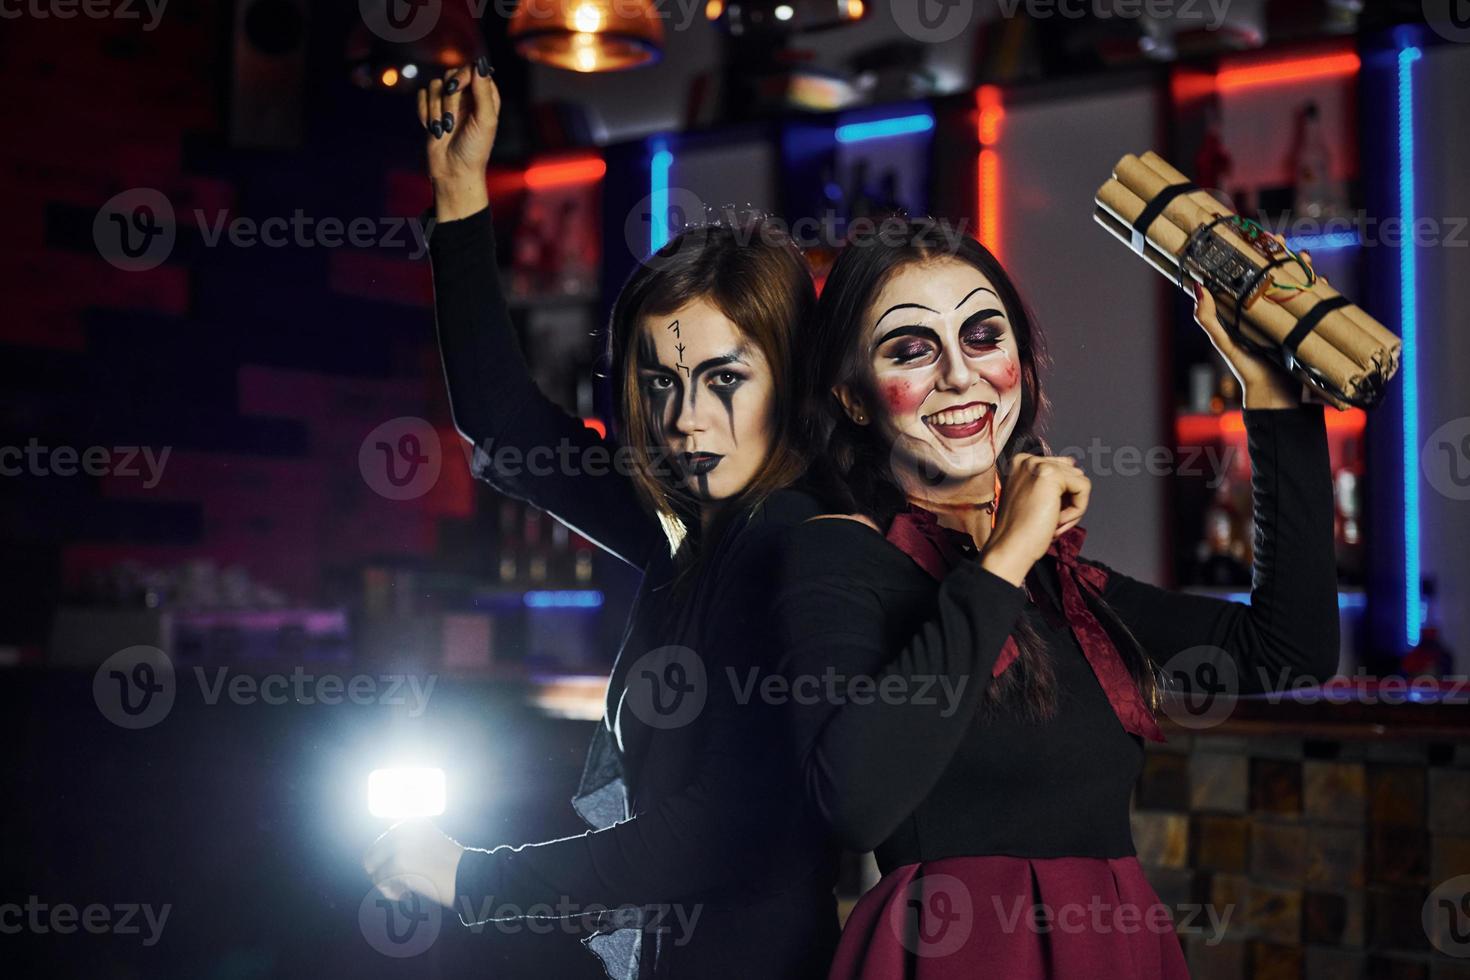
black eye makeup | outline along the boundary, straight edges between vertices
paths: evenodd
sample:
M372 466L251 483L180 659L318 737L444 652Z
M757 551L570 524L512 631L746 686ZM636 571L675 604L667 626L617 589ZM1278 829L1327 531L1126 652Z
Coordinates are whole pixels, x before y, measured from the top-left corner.
M1005 324L1002 311L995 309L988 309L980 311L966 319L965 323L960 326L959 335L961 341L967 348L987 350L995 348L1004 334Z
M640 374L640 384L644 391L653 394L665 393L673 389L677 384L674 378L666 373L649 372Z

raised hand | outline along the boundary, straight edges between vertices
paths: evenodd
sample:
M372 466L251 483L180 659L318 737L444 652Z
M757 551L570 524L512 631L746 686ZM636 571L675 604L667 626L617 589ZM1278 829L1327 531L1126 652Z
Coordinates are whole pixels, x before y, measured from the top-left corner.
M1245 408L1278 408L1301 405L1302 384L1279 364L1265 357L1248 351L1235 342L1219 322L1216 303L1212 294L1196 281L1193 285L1196 299L1194 318L1226 361L1241 385L1243 404ZM1291 298L1291 293L1267 290L1264 301L1284 302ZM1301 250L1300 255L1310 268L1312 260L1309 253ZM1278 234L1272 236L1285 245L1285 239Z
M442 79L434 79L418 93L419 120L428 133L427 150L429 176L434 190L437 221L462 219L488 205L485 183L485 173L497 131L501 97L492 77L494 71L483 57L473 65L449 70Z

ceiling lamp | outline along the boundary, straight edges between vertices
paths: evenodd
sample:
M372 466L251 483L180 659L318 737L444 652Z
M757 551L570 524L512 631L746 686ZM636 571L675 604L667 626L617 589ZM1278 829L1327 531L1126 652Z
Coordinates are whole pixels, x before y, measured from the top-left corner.
M531 61L578 72L601 72L622 70L652 63L660 59L664 36L663 23L651 0L522 0L509 24L509 34L519 54Z

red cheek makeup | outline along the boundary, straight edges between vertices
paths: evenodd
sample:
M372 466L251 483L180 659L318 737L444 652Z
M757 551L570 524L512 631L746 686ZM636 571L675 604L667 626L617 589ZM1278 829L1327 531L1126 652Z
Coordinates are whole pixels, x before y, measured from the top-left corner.
M916 410L928 394L929 386L921 386L905 380L884 381L881 386L882 397L890 415L897 417L910 414Z

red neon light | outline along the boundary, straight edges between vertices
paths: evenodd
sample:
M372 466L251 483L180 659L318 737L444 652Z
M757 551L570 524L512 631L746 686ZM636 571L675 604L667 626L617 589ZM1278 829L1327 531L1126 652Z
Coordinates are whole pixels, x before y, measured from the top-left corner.
M1360 69L1360 58L1355 52L1291 59L1222 70L1215 76L1215 89L1220 92L1233 91L1246 88L1353 74Z
M1245 436L1245 428L1242 414L1238 408L1218 415L1208 414L1183 414L1176 418L1176 437L1180 445L1202 445L1225 439L1243 440ZM1364 431L1366 424L1366 414L1362 409L1352 408L1343 411L1330 410L1324 413L1327 431L1334 433L1358 435Z
M998 86L987 85L982 87L977 91L978 131L980 143L984 146L993 145L998 142L999 126L1005 115Z
M977 135L981 147L977 162L977 218L978 238L993 254L1000 256L1000 181L998 152L993 147L998 143L1000 126L1005 116L1000 90L997 86L986 85L980 87L976 94L977 114Z
M980 211L979 220L980 242L999 258L1000 246L1000 220L999 163L996 151L984 148L979 155L979 191Z
M532 189L540 189L557 186L595 181L603 177L606 172L606 163L600 158L594 157L534 164L525 171L524 179L526 186Z
M582 423L586 429L590 429L597 433L601 438L606 438L607 433L605 423L595 417L587 417L582 419Z

